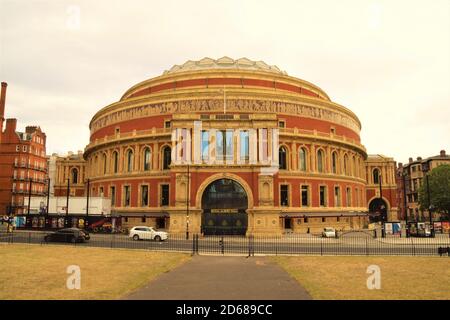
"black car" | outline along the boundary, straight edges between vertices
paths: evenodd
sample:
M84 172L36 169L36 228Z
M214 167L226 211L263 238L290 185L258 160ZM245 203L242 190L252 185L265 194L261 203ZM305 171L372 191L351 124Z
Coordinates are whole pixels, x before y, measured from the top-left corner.
M66 229L62 229L50 234L46 235L43 239L47 242L72 242L70 243L84 242L90 239L89 233L87 231L76 228L68 228Z

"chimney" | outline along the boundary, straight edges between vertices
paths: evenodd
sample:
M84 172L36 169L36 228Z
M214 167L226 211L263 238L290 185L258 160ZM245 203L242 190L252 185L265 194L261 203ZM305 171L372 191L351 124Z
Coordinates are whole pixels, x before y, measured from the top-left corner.
M409 159L409 163L412 163L413 162L413 158L411 156Z
M0 101L0 120L4 120L5 118L5 105L6 95L7 83L5 82L1 82L1 86Z
M445 150L441 150L440 152L440 156L442 157L446 157L446 151Z
M398 168L401 169L403 168L403 163L398 163Z
M422 157L417 157L417 161L422 161Z
M15 135L17 124L17 119L13 118L9 118L11 119L6 119L5 134L9 134L11 137L14 133Z

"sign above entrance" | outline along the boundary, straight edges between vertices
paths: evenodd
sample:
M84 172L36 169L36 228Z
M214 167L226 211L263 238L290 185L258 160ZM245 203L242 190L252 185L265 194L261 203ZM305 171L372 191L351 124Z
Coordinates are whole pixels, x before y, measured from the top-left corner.
M211 213L238 213L238 209L211 209Z

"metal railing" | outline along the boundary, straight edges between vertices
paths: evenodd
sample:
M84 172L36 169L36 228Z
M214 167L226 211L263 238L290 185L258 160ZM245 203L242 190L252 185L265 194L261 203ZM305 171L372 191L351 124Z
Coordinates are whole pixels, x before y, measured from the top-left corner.
M170 234L168 239L164 241L146 240L134 240L126 234L101 234L91 233L88 241L80 243L62 242L55 242L45 239L52 232L30 231L15 231L10 233L0 231L0 243L22 243L46 245L61 244L65 245L110 248L137 249L154 251L183 252L194 254L235 255L253 256L258 255L296 255L337 256L341 255L358 256L450 256L450 238L448 234L440 234L433 238L416 238L412 237L406 238L393 237L375 238L371 235L362 233L354 234L349 233L335 238L324 238L319 235L303 234L298 234L274 236L270 235L230 236L203 236L199 234L192 234L187 240L185 234Z

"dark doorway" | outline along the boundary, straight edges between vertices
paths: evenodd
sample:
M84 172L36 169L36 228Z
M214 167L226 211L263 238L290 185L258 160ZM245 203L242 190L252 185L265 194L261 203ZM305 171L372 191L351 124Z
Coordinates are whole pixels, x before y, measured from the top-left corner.
M290 218L284 218L284 229L289 230L293 229L292 228L292 219Z
M386 202L382 199L378 198L375 198L370 202L369 207L369 219L370 223L381 222L386 222L387 220L387 206Z
M248 204L247 194L241 185L235 181L230 179L220 179L211 183L205 190L202 196L202 207L203 211L202 218L202 232L206 235L245 235L247 228L248 219L246 211Z

